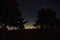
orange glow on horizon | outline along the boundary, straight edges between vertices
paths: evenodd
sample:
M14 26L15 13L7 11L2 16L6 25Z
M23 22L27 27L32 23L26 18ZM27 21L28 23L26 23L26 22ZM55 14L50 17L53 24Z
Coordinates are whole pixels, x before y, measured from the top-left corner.
M37 28L32 25L25 25L25 29L35 29Z

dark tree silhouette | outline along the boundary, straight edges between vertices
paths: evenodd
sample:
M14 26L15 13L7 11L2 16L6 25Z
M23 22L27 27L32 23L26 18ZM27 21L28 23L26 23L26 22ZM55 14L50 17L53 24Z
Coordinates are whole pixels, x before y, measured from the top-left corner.
M46 8L46 13L47 17L46 18L48 19L47 22L48 20L47 25L48 25L52 28L54 29L55 23L56 16L56 12L52 11L49 7L47 10Z
M55 25L58 32L59 30L60 32L60 19L56 19L55 23L56 22L55 24L57 25Z
M21 28L19 29L24 29L24 25L22 24L24 24L28 21L24 21L25 18L22 18L22 16L20 10L19 12L20 8L16 8L20 5L18 4L17 4L16 0L4 0L6 1L2 1L2 3L1 7L2 7L0 11L0 24L3 25L3 23L5 28L8 24L10 26L8 27L15 26Z
M4 3L1 3L0 10L0 25L1 27L5 27L6 29L7 23L7 19L8 19L7 15L7 11L4 5L1 5ZM3 2L2 0L1 2Z
M45 9L42 8L41 10L38 10L38 17L37 15L38 19L36 22L37 23L33 25L37 26L37 25L41 26L41 29L43 29L44 22L45 18L44 20L45 13L44 15L45 12Z
M16 22L17 20L16 27L17 25L20 29L24 29L24 24L28 22L23 20L25 20L25 18L22 18L21 11L20 13L18 10L17 18ZM18 9L19 9L19 8L18 7Z
M28 22L23 20L25 20L25 18L22 18L21 11L20 13L20 9L19 6L18 8L19 4L17 4L18 9L17 7L17 13L14 19L12 19L11 24L11 26L15 26L21 28L19 29L24 29L24 24Z
M57 18L56 17L56 12L53 11L49 8L46 9L46 11L43 7L41 10L38 10L38 17L37 15L38 19L34 25L35 26L39 26L37 25L41 26L41 29L45 28L43 27L46 26L46 28L49 28L49 25L53 30L56 24L56 22L55 22Z

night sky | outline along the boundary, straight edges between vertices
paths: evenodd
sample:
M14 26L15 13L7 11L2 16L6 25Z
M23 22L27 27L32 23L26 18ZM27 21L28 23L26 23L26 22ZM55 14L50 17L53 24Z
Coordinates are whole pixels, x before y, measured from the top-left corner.
M30 22L26 23L29 25L30 24L36 23L35 22L37 19L36 15L37 16L37 14L36 14L38 9L45 8L50 8L55 11L56 11L57 16L56 14L57 18L60 18L60 0L18 0L19 5L20 4L22 16L27 20Z

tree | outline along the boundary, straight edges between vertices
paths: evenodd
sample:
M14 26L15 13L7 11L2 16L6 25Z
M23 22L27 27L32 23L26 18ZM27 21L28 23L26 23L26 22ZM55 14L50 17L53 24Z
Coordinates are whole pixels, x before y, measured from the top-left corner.
M44 22L45 18L44 20L45 13L44 15L45 12L45 9L43 7L40 11L39 9L37 14L38 14L37 18L38 16L38 19L34 25L39 26L37 25L41 26L41 29L43 29Z
M38 19L34 25L35 26L40 25L41 27L41 29L43 29L45 25L48 29L48 25L53 28L54 28L56 16L56 13L49 8L46 9L46 11L43 7L40 11L39 9L37 14L38 14L37 18L38 16Z
M0 25L2 28L3 29L8 29L6 28L7 24L7 18L6 14L1 12L2 14L0 16Z
M47 10L46 8L46 13L48 18L46 19L48 19L48 23L47 23L53 30L56 24L56 18L57 20L56 16L56 12L51 10L49 7Z
M18 11L21 9L17 8L19 9L16 8L20 5L16 3L16 0L6 0L1 2L4 4L0 6L3 8L1 8L0 13L1 14L0 17L0 23L4 24L4 28L5 27L8 25L10 26L8 27L15 26L19 26L21 30L22 29L24 28L24 27L23 23L24 24L28 21L24 21L24 17L23 19L22 16L20 12Z
M57 31L60 31L60 19L56 19L55 23L56 21L55 26L57 27L55 27Z
M25 20L25 18L22 18L22 16L20 12L18 12L17 18L16 22L17 21L16 25L21 29L24 29L24 24L28 22L23 20Z
M24 29L24 24L27 23L27 21L24 21L25 18L22 18L21 12L19 11L20 10L20 8L17 8L17 13L15 17L16 17L11 20L11 26L16 26L16 27L19 27L21 30ZM18 4L17 4L18 5ZM17 7L18 7L18 6Z

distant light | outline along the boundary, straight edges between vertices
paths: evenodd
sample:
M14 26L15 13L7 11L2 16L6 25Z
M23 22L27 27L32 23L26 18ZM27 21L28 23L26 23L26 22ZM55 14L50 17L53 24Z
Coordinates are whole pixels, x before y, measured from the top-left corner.
M32 25L28 25L24 27L26 28L24 29L35 29L37 28Z
M16 29L18 28L14 27L15 30L18 30Z
M8 30L14 30L14 27L9 27Z
M12 27L7 26L8 30L17 30L19 28L17 27L10 26Z

